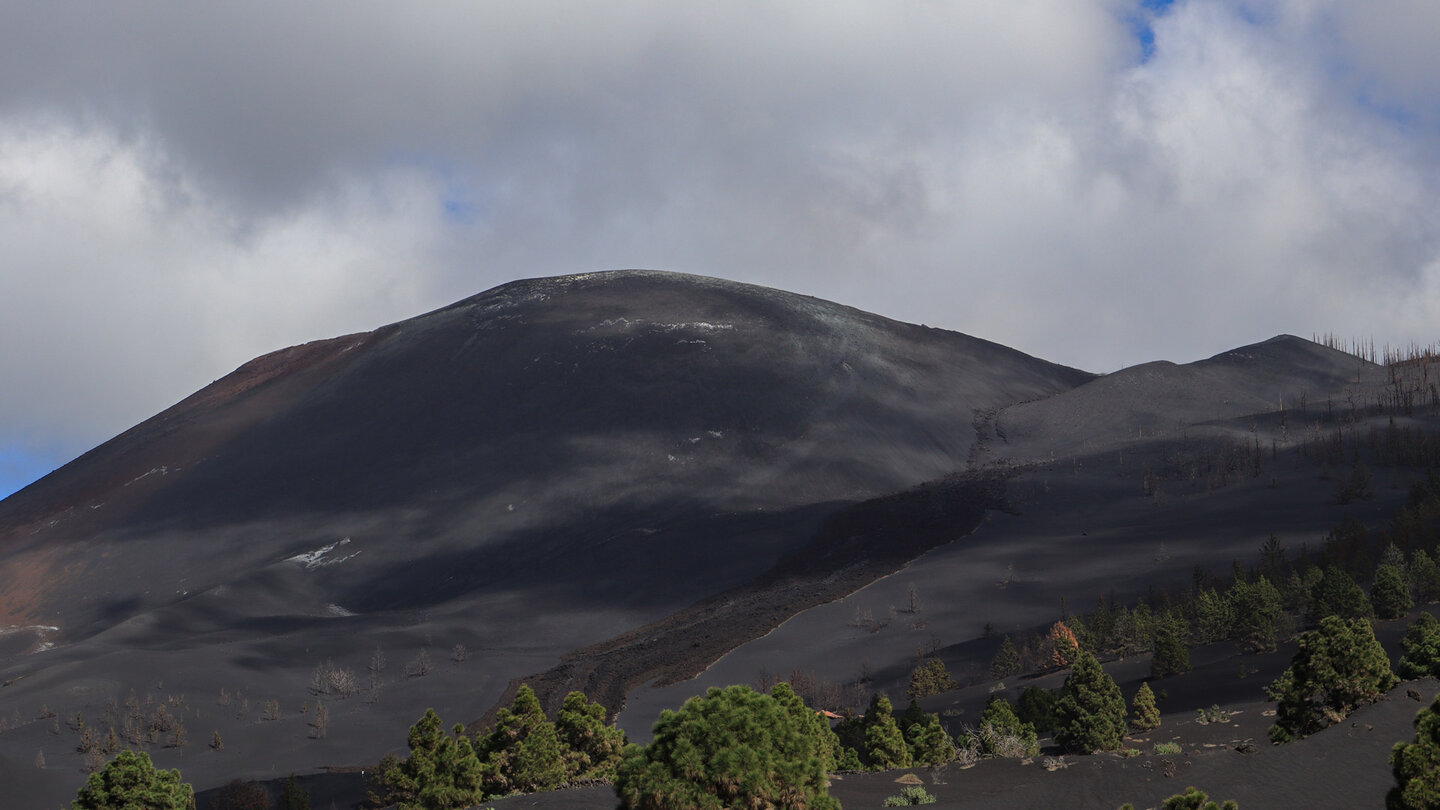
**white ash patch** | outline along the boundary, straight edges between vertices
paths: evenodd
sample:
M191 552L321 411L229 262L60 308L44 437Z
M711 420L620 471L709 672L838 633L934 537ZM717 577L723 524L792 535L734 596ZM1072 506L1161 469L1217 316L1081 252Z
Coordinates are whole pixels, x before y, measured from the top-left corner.
M357 615L355 612L351 611L336 603L328 603L327 610L330 615L337 617L351 617Z
M318 549L300 554L287 558L286 562L293 562L304 565L307 570L341 563L358 555L360 550L346 555L329 558L325 556L342 546L347 545L352 541L349 536L341 540Z
M713 332L735 330L734 323L714 323L702 321L688 322L648 322L641 319L631 319L624 317L603 320L596 325L577 331L577 335L603 330L629 330L633 328L643 328L653 332L666 333L681 331L690 331ZM704 341L685 341L691 343Z
M0 638L22 632L30 631L42 635L57 631L61 628L57 626L29 625L24 626L18 625L9 625L0 627Z
M658 323L649 325L655 329L665 332L670 332L682 330L717 331L734 330L734 324L727 323L715 324L707 322L687 322L685 323Z
M59 631L59 626L33 625L10 625L0 627L0 637L5 637L23 633L33 633L36 639L34 644L23 654L33 654L47 651L56 648L55 642L50 639L50 635Z
M162 477L169 474L172 470L168 465L163 465L159 467L153 468L128 482L124 486L129 486L153 475L161 475ZM174 471L178 471L182 468L174 468Z

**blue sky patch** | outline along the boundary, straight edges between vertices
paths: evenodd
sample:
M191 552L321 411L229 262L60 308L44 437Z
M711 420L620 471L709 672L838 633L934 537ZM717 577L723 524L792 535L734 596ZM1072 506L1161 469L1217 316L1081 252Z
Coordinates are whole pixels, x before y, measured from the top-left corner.
M37 452L14 446L0 446L0 499L7 497L50 472L62 463L56 455Z
M1149 61L1154 56L1154 35L1152 24L1154 19L1164 14L1175 0L1142 0L1139 10L1127 17L1132 32L1140 46L1141 51L1139 62L1143 64Z

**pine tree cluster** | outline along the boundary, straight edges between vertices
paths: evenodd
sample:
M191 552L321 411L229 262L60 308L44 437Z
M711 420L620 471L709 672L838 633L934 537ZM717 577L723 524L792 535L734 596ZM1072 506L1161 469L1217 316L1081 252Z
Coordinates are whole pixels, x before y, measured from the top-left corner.
M1440 806L1440 697L1426 709L1421 710L1415 719L1416 739L1410 743L1398 742L1392 750L1390 760L1396 784L1386 797L1386 810L1430 810Z
M1400 678L1410 680L1431 676L1440 677L1440 622L1430 613L1422 612L1414 623L1410 626L1401 642L1403 653L1397 665L1397 673Z
M625 746L624 733L604 722L606 712L577 691L568 694L554 723L546 718L534 691L522 684L510 707L499 710L494 727L472 741L458 724L447 735L437 714L431 708L410 730L407 741L411 753L403 760L388 756L379 766L376 799L404 810L441 810L471 806L491 797L553 789L571 781L613 778Z
M1369 622L1363 619L1344 620L1333 615L1322 620L1318 629L1302 634L1292 663L1266 691L1269 698L1277 701L1276 721L1268 733L1273 742L1284 742L1313 733L1338 722L1359 706L1376 701L1399 681L1391 671L1388 657L1376 638Z
M181 781L179 770L157 770L146 752L122 751L102 769L90 776L72 804L73 810L110 810L114 808L146 808L150 810L193 810L195 803L193 787Z

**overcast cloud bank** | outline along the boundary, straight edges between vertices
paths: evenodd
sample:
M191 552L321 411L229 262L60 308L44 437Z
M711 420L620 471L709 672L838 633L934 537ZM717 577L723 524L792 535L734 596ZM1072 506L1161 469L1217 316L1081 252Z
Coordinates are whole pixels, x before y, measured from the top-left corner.
M1117 0L1034 0L999 4L728 3L714 9L674 3L436 3L417 8L351 3L184 5L13 3L0 30L0 246L0 479L10 458L29 475L95 445L264 351L404 319L514 278L627 267L669 269L768 284L971 334L1096 372L1153 359L1188 361L1281 332L1374 336L1378 342L1435 341L1440 295L1440 57L1429 38L1440 26L1440 6L1419 0L1134 3Z

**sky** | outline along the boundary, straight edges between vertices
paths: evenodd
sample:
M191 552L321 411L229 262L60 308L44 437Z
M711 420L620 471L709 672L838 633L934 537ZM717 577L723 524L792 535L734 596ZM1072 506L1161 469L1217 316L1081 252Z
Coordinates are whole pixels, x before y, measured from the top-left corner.
M1440 108L1440 5L1430 0L1143 0L588 2L533 0L399 4L351 0L155 3L0 0L0 438L0 497L179 400L255 356L281 347L392 323L518 278L635 267L688 272L774 286L991 340L1097 373L1159 358L1183 363L1282 333L1372 338L1379 344L1433 343L1440 334Z

